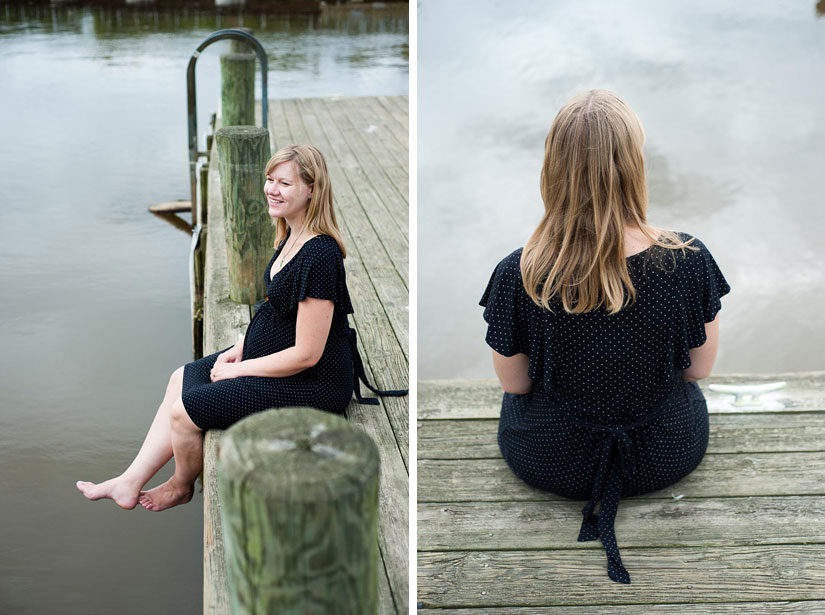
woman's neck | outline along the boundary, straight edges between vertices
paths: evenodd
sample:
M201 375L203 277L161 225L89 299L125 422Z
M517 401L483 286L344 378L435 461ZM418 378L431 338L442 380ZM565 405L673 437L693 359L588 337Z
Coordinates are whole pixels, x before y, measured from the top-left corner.
M637 227L626 226L624 230L624 235L623 239L625 256L629 256L641 252L650 247L653 243L643 231Z
M286 222L291 234L298 232L304 227L305 219L305 215L297 215L291 218L285 218Z

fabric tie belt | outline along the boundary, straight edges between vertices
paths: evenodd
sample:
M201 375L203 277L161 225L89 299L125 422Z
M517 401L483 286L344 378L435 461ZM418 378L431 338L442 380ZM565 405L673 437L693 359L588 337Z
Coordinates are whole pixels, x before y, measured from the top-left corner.
M602 447L599 464L590 499L582 510L583 518L577 542L591 541L600 538L607 555L607 568L609 577L615 582L630 584L630 575L622 563L615 535L614 524L624 479L629 479L636 473L638 453L629 432L654 420L668 404L664 404L628 425L609 426L583 420L569 413L565 413L566 418L576 424L609 434ZM598 501L602 503L598 516L593 512Z
M408 390L379 390L369 383L357 345L357 337L355 328L349 328L349 333L348 337L353 361L353 384L354 393L358 402L362 404L379 405L379 400L376 398L365 398L361 396L359 380L371 391L381 396L403 396L408 394Z

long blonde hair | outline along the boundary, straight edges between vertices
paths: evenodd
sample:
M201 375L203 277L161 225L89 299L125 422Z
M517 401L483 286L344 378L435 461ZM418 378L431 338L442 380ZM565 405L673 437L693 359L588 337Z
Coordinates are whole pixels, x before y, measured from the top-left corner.
M654 245L670 249L695 249L675 233L649 226L646 221L648 198L646 189L643 154L644 132L639 119L627 103L613 93L605 90L592 90L575 95L561 108L553 122L545 142L545 157L540 178L541 193L545 208L541 221L523 249L520 266L526 292L535 303L550 310L550 299L558 295L565 311L571 313L589 312L603 305L609 313L615 313L635 301L636 292L629 275L624 253L624 226L639 228Z
M294 162L302 181L313 188L305 218L305 229L311 234L323 234L331 236L336 240L344 258L346 258L346 249L336 219L334 210L331 183L325 159L318 149L310 145L288 145L278 150L266 164L265 172L266 176L279 164L290 161ZM275 248L286 237L288 226L285 218L278 218L276 224Z

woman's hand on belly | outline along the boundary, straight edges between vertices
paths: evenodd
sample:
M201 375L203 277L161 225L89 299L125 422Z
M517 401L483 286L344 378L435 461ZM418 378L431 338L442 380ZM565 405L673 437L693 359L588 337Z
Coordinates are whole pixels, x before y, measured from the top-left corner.
M242 362L222 362L216 361L210 373L210 378L212 382L236 378L242 375L240 366Z
M222 353L217 357L215 365L227 363L239 363L242 359L242 339L231 348Z

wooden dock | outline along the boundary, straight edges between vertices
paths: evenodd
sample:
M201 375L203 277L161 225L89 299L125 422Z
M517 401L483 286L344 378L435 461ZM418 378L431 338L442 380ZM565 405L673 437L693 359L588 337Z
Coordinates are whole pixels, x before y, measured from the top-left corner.
M702 383L710 411L710 440L706 456L694 472L670 488L643 496L622 498L615 526L622 558L633 579L630 585L615 583L607 577L605 555L600 541L577 543L583 505L527 486L514 476L500 456L496 439L501 390L497 381L431 381L418 383L418 613L434 615L655 614L825 614L825 372L788 374L715 376ZM787 389L763 395L761 404L749 407L732 406L733 396L707 391L710 383L752 383L787 381Z
M313 144L324 153L330 170L336 213L349 252L346 259L347 281L355 311L350 323L358 330L359 346L370 381L381 389L407 389L409 347L408 258L408 96L269 100L269 127L273 153L281 146L293 143ZM408 453L409 443L408 397L385 397L379 407L352 403L347 410L348 419L371 436L380 451L379 520L380 577L379 582L380 614L406 614L408 610ZM214 149L209 171L204 316L204 355L231 345L243 334L251 318L251 306L232 303L228 297L228 281L219 177ZM206 434L204 476L204 613L219 615L229 614L215 467L217 440L222 432L212 430Z

